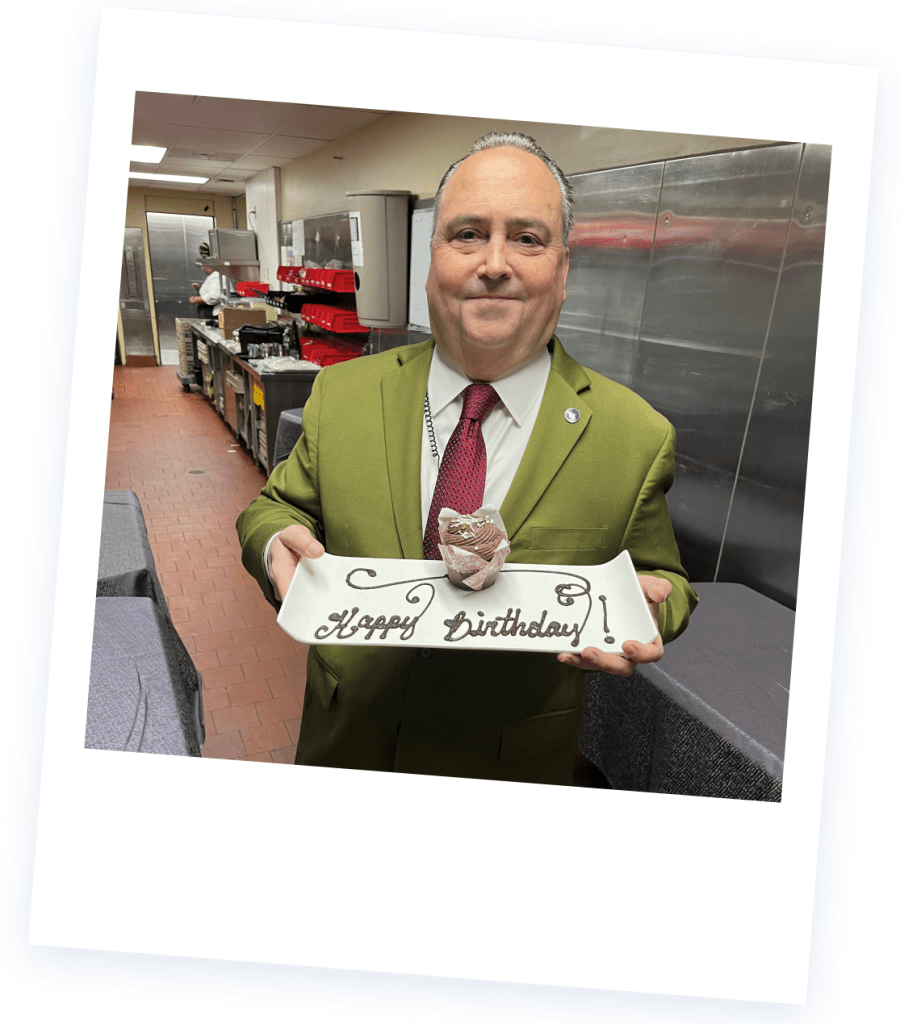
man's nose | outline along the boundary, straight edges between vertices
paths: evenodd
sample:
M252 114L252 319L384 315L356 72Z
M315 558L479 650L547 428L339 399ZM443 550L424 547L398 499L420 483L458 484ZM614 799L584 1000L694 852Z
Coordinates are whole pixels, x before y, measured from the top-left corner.
M488 240L483 253L483 261L478 271L479 275L491 279L498 279L510 276L511 270L509 265L505 238L497 238L493 237Z

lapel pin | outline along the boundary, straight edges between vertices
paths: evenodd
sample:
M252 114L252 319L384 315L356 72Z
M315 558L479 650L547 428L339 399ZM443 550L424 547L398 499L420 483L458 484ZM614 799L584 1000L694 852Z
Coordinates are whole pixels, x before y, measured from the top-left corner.
M575 408L568 408L564 413L566 421L573 424L579 421L580 417L580 412Z

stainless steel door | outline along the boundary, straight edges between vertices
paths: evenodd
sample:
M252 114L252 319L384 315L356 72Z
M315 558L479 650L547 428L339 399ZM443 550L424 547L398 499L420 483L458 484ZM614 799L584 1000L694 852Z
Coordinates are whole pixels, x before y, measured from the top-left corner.
M126 360L128 356L154 356L152 321L147 285L142 232L140 228L125 228L120 289L120 305Z
M195 265L200 244L209 241L209 231L214 225L214 217L149 212L147 216L148 237L157 327L161 352L174 353L177 361L177 341L174 318L196 316L196 307L189 303L189 298L196 293L191 287L191 283L205 280L202 270Z

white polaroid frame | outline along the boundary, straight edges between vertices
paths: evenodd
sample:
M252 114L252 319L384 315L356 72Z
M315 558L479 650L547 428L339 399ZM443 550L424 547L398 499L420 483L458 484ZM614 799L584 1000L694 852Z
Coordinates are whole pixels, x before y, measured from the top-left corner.
M202 38L204 54L232 52L249 20L106 8L102 14L78 317L60 555L34 879L30 940L39 944L460 978L794 1003L805 999L831 668L838 557L819 559L818 551L834 551L842 530L854 364L877 76L871 68L265 21L281 53L341 51L341 71L328 79L328 105L429 112L830 144L832 160L783 798L775 804L119 753L83 749L108 421L112 327L117 296L135 90L322 103L323 90L303 90L293 62L272 60L239 76L232 61L202 60L172 41ZM455 73L435 73L435 54L475 55ZM227 908L215 893L226 884L232 897Z

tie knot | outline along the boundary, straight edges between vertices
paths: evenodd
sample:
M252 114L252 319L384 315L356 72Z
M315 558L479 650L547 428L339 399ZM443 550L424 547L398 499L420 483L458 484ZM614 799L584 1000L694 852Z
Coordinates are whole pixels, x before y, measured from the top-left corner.
M480 423L500 400L497 393L490 384L470 384L463 393L464 403L463 407L462 418L473 420Z

